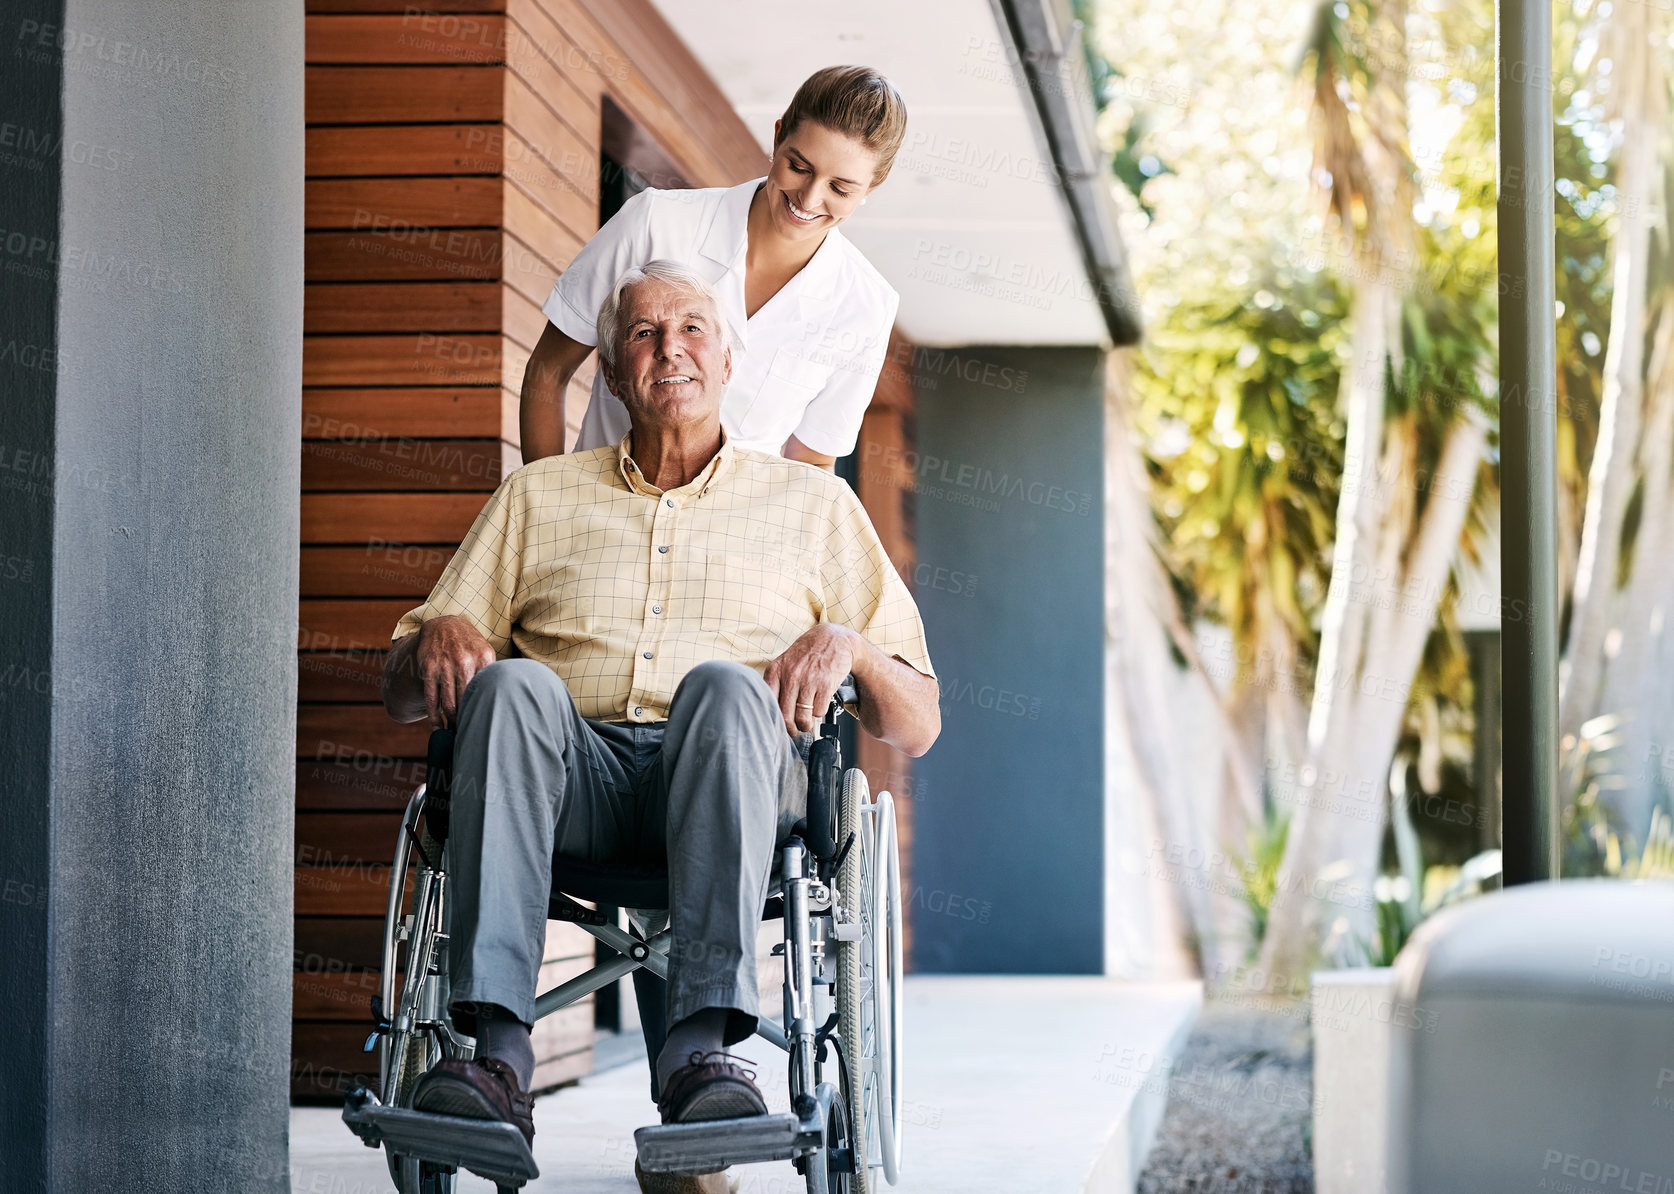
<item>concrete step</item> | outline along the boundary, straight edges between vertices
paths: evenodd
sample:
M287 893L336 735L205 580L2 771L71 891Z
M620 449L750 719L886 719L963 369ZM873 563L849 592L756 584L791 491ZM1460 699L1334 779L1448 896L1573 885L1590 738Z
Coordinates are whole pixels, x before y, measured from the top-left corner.
M1015 1190L1038 1194L1125 1194L1132 1190L1163 1114L1170 1067L1183 1046L1202 999L1196 983L1135 984L1097 977L911 976L905 990L907 1033L902 1181L902 1194L969 1194L973 1191ZM524 1188L531 1194L632 1194L635 1128L657 1121L641 1059L537 1101L534 1153L542 1176ZM292 1110L292 1172L294 1194L324 1191L370 1194L389 1189L381 1155L362 1147L331 1108L297 1108ZM783 1053L758 1039L734 1049L754 1061L770 1112L789 1111ZM798 1194L804 1185L788 1161L734 1167L742 1194ZM493 1191L490 1184L463 1174L460 1194Z

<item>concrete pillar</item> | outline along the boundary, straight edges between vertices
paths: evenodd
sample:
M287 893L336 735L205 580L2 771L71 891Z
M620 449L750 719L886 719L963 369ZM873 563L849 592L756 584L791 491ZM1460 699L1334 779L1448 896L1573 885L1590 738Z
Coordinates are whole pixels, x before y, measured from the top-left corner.
M7 21L0 85L0 243L5 267L0 317L0 705L0 995L8 1014L0 1042L0 1145L8 1190L286 1191L302 276L302 5L216 0L75 0L26 6Z

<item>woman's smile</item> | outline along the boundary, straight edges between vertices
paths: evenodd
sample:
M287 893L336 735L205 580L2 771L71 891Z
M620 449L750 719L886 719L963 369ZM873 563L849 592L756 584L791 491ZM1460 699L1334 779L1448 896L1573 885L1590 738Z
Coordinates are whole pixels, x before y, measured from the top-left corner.
M800 225L807 226L816 222L823 217L823 213L808 211L798 206L791 198L787 192L784 196L787 213L793 221Z

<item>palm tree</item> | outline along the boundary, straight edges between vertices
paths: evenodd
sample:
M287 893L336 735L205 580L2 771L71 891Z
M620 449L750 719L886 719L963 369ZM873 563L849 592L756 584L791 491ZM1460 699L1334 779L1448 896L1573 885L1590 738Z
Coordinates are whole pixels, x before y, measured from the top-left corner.
M1627 734L1636 748L1650 742L1661 670L1666 665L1664 625L1674 613L1667 605L1674 520L1670 520L1670 442L1674 435L1674 383L1667 362L1672 314L1667 305L1669 278L1652 276L1652 233L1665 187L1662 138L1669 113L1669 80L1663 57L1668 22L1656 4L1619 4L1595 31L1598 47L1595 81L1608 89L1607 117L1620 122L1622 138L1616 164L1616 219L1609 340L1605 355L1598 435L1590 466L1568 634L1560 675L1559 730L1565 749L1565 791L1574 790L1580 724L1602 712L1627 714ZM1651 785L1637 782L1625 790L1618 812L1630 834L1645 824L1650 812ZM1653 329L1648 312L1661 298L1661 317Z
M1171 603L1168 627L1174 649L1190 668L1210 678L1218 694L1218 736L1229 757L1221 798L1205 813L1214 847L1235 860L1269 816L1264 788L1305 762L1306 699L1314 647L1312 624L1328 578L1326 567L1341 459L1332 400L1340 377L1343 294L1331 276L1276 267L1242 285L1198 285L1152 331L1133 385L1138 395L1138 428L1148 445L1153 498L1164 534L1159 545L1189 607ZM1221 923L1248 920L1234 889L1219 907ZM1189 627L1206 622L1225 628L1202 649ZM1241 924L1228 935L1260 938L1259 926ZM1277 245L1270 259L1284 259Z
M1316 130L1316 177L1353 255L1339 265L1352 284L1351 349L1343 374L1340 401L1346 432L1343 472L1307 737L1307 763L1292 799L1291 827L1259 964L1270 974L1297 974L1317 947L1348 954L1351 943L1374 935L1371 894L1385 824L1387 779L1412 683L1442 599L1482 465L1488 423L1476 404L1485 357L1436 405L1422 389L1402 407L1403 328L1413 322L1417 238L1412 219L1414 169L1407 148L1406 86L1408 73L1405 0L1364 0L1341 18L1342 4L1322 4L1306 56L1312 67L1312 109Z

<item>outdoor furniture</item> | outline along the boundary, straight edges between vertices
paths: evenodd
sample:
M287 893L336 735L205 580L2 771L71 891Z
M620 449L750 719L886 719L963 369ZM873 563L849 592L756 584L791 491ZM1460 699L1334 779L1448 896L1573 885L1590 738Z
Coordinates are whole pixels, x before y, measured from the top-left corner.
M784 919L783 1027L762 1015L756 1033L789 1053L790 1113L699 1123L646 1126L635 1133L639 1163L648 1172L708 1172L739 1163L791 1159L812 1194L861 1194L898 1179L901 1135L902 948L900 883L893 801L887 790L872 798L862 771L842 768L837 721L856 696L851 680L838 689L810 750L807 813L778 852L762 919ZM445 1057L471 1057L475 1042L454 1030L448 1015L446 816L453 748L451 730L431 734L427 778L409 803L397 844L386 913L380 991L373 1001L375 1029L366 1046L379 1049L379 1088L350 1090L342 1118L369 1147L383 1147L400 1194L451 1194L459 1167L489 1178L506 1194L539 1175L529 1148L514 1125L418 1112L410 1106L419 1077ZM668 875L661 865L615 865L556 855L549 918L575 922L619 955L537 997L536 1017L543 1017L632 972L648 1041L660 1045L670 932L625 931L586 901L654 914L668 911ZM409 865L417 869L406 900Z
M1389 1190L1394 1194L1507 1194L1513 1191L1674 1191L1674 883L1577 880L1521 886L1459 905L1425 924L1398 958L1392 1006L1374 1009L1390 1026Z

